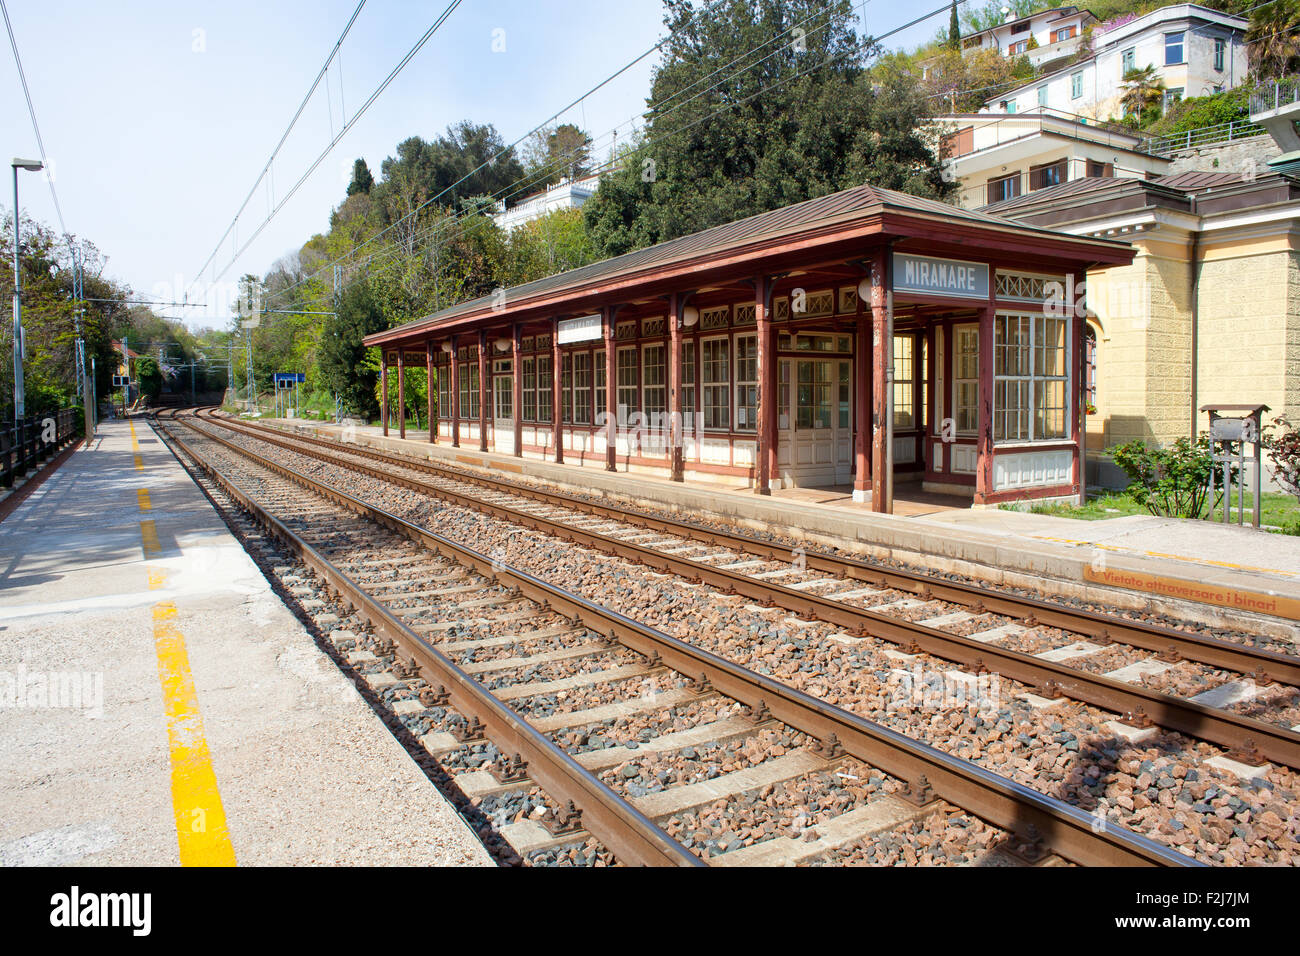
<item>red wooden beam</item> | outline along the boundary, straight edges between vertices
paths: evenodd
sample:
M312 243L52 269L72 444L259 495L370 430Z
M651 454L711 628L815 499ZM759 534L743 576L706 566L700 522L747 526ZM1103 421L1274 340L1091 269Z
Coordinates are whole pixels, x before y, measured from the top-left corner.
M993 457L994 453L993 424L994 340L994 309L991 290L989 304L980 311L978 346L979 352L979 391L976 483L974 504L988 504L993 491Z
M522 329L520 323L515 323L512 328L512 403L514 427L513 434L514 457L522 457L522 434L523 430L522 401L522 370L521 347Z
M871 399L873 391L871 373L872 338L871 333L872 324L866 320L862 295L859 290L855 311L857 327L854 354L854 481L853 501L860 503L866 502L871 486L871 447L869 443L871 420Z
M387 353L383 354L381 365L381 419L383 436L387 437L389 433L388 396L388 377L387 372L388 368Z
M479 410L480 452L488 452L487 428L489 375L487 361L488 343L486 329L480 329L479 334L478 356L479 384Z
M617 472L617 410L615 328L617 308L613 306L603 306L602 311L602 328L605 350L606 401L605 407L606 449L606 471Z
M405 423L406 419L404 401L404 348L399 348L397 358L398 382L397 386L398 396L397 408L399 421L399 437L405 440Z
M888 454L886 446L888 430L887 418L890 408L885 375L889 360L887 284L887 249L883 247L876 251L871 263L872 357L872 449L871 484L872 510L876 512L888 512L887 483Z
M433 338L425 339L424 348L424 364L426 381L425 389L428 393L429 405L429 445L438 445L438 416L442 412L441 408L434 407L438 397L438 390L434 384L433 351Z
M670 461L670 479L679 482L684 481L682 402L682 372L681 361L682 333L681 328L684 297L681 293L673 293L670 298L668 321L669 331L669 377Z
M460 419L461 415L460 402L460 389L459 336L453 335L451 339L452 351L450 355L451 369L450 385L451 393L452 443L453 447L460 447Z
M562 357L558 334L559 318L553 318L551 322L552 346L552 413L555 463L564 463L564 452L562 444L562 397L561 392L562 370Z

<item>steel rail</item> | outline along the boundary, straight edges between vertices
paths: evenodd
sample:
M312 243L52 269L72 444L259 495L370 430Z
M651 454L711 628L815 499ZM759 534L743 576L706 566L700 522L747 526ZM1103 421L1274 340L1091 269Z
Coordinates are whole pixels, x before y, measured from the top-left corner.
M1094 817L1078 808L974 764L733 663L471 549L180 419L182 425L268 470L349 508L433 551L473 568L478 573L514 588L533 601L690 678L748 706L753 714L765 712L790 726L824 742L828 754L842 751L913 785L913 793L932 793L1032 843L1040 840L1066 859L1085 865L1121 866L1144 865L1184 866L1202 864L1116 824L1098 828Z
M263 425L231 422L215 415L207 419L228 428L266 434L289 435L296 440L485 487L497 491L644 527L655 531L742 551L759 557L793 563L802 560L807 568L857 581L907 591L917 595L1076 632L1104 644L1115 641L1164 655L1300 687L1300 656L1290 655L1082 608L1066 608L1049 601L954 581L920 572L880 567L855 558L814 551L797 551L795 547L677 519L648 516L553 490L546 490L448 468L433 461L388 453L377 449L295 433Z
M749 576L539 516L355 462L343 461L321 452L296 446L294 441L269 430L250 430L219 419L212 419L226 429L414 491L426 494L591 548L773 606L844 628L859 636L872 636L887 640L911 652L919 650L979 671L986 668L1038 689L1045 698L1064 696L1112 711L1140 724L1145 721L1223 746L1243 759L1265 759L1300 769L1300 733L1280 726L1009 649ZM920 593L930 599L939 599L937 587ZM1242 663L1254 663L1255 657L1228 669L1247 674ZM866 582L888 586L880 576ZM1051 624L1077 631L1077 625ZM350 445L337 450L354 455ZM1038 623L1049 624L1046 614Z
M571 800L582 812L582 827L602 840L623 862L641 865L703 866L701 861L590 772L580 765L562 748L518 717L513 711L367 593L364 588L276 518L176 435L167 435L267 532L293 550L329 587L373 624L376 632L403 649L429 685L445 691L451 706L467 718L478 718L486 734L504 753L516 753L526 761L528 777L560 800ZM312 491L357 510L357 500L317 483ZM398 520L375 509L373 514L360 513L402 534L406 529L390 525ZM490 572L491 560L480 556L470 562L479 572ZM258 465L276 471L281 470L267 461L257 460Z

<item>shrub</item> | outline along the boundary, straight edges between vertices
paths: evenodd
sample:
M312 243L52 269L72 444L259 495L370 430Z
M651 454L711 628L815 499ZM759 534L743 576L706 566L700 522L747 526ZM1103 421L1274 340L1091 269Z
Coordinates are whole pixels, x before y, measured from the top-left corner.
M1263 429L1262 440L1266 461L1271 463L1270 472L1281 487L1300 498L1300 432L1285 418L1280 416Z
M1171 517L1200 518L1207 512L1207 501L1213 489L1222 484L1221 476L1216 473L1207 436L1203 434L1194 443L1187 438L1180 438L1167 448L1149 447L1140 440L1131 441L1112 450L1113 461L1131 478L1127 493L1154 515Z

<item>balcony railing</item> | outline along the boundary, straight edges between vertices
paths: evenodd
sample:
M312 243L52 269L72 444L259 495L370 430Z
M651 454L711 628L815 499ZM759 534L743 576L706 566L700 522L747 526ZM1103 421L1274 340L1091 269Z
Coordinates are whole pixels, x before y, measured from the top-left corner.
M1252 116L1269 111L1300 101L1300 77L1294 76L1274 81L1270 84L1256 90L1250 97L1249 110Z
M1156 137L1144 139L1139 149L1151 154L1166 157L1178 151L1229 142L1268 134L1264 128L1245 120L1238 120L1227 123Z

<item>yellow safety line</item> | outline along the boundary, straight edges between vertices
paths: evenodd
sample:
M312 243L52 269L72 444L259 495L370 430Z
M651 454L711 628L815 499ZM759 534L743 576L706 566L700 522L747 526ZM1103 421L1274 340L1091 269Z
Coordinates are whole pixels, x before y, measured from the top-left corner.
M132 443L132 450L134 454L134 466L136 470L143 470L143 462L137 437L132 420L128 419Z
M181 866L235 866L236 861L210 752L206 739L183 633L172 622L178 612L171 602L161 602L153 609L155 646L166 714L170 756L173 808Z
M206 739L184 636L174 622L178 611L172 602L160 602L153 607L153 633L167 726L174 820L181 866L236 866L236 860L208 743ZM154 519L140 520L142 546L146 558L162 553ZM166 586L166 569L148 566L148 587L159 591ZM140 512L153 511L149 490L142 488L136 490ZM136 469L143 468L133 423L131 430Z
M1085 540L1079 540L1046 535L1031 535L1036 539L1056 542L1118 553L1139 554L1144 556L1226 568L1243 571L1269 573L1295 578L1295 573L1264 567L1244 565L1209 559L1205 559L1182 555L1113 546Z

